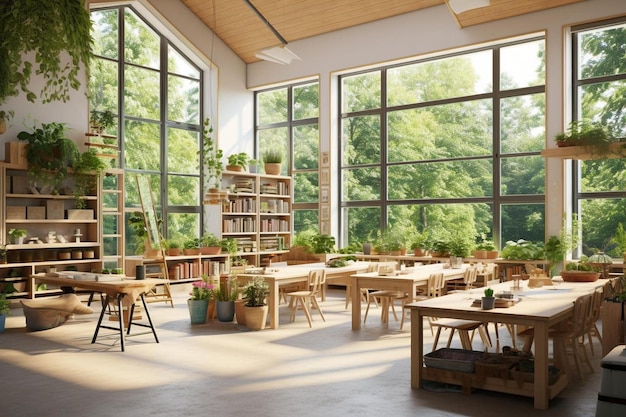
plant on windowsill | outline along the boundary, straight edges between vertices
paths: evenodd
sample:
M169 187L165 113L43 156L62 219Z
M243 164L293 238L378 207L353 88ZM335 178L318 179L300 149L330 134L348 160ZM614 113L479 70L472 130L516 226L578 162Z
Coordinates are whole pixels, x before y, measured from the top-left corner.
M262 159L264 166L265 173L269 175L280 175L282 171L281 165L283 160L283 154L280 150L276 149L270 149L265 151L262 155Z
M240 153L232 154L228 156L228 163L226 169L230 171L239 171L237 172L245 171L248 165L249 157L244 151Z
M624 145L616 149L609 146L613 143L617 142L617 140L609 128L598 123L587 120L578 120L570 123L566 131L555 136L555 140L558 147L581 146L588 148L591 154L602 157L611 154L624 155Z
M567 282L592 282L598 280L601 274L601 272L590 263L588 258L583 255L578 262L567 262L564 270L560 272L562 279Z
M427 244L426 243L428 239L428 233L425 231L421 232L417 231L413 234L410 244L410 249L414 251L414 256L426 256L426 249Z

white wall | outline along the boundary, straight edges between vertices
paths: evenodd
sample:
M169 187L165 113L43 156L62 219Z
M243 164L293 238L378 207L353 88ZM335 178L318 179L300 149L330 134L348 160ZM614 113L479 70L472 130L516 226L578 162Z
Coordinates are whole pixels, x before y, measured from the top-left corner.
M564 56L565 28L569 25L611 17L626 13L626 2L622 0L589 0L579 3L463 29L459 28L445 5L435 7L299 41L290 42L287 47L303 59L285 66L264 62L248 65L247 84L252 90L317 74L320 78L320 119L321 150L335 152L337 148L336 107L336 78L339 73L353 69L398 60L414 58L434 53L536 32L546 32L547 74L547 147L555 146L551 138L563 129L564 123ZM547 235L554 235L559 233L563 208L563 164L559 160L549 159L547 169L546 187L547 203ZM337 213L337 197L331 201L333 208L332 213ZM336 215L331 229L336 234ZM334 172L333 181L338 177Z

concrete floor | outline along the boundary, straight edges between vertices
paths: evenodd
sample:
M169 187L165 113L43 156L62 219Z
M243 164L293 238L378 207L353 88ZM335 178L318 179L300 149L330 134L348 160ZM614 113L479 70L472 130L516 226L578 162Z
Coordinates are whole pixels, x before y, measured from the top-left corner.
M533 399L477 390L468 396L452 391L414 390L410 388L410 325L399 331L398 323L392 322L389 329L383 328L377 315L372 313L361 331L352 331L350 310L344 310L343 290L331 290L329 299L321 305L327 318L325 323L316 315L312 330L300 311L294 323L288 323L287 306L281 305L281 330L250 331L233 323L212 322L202 325L190 325L186 302L189 286L174 285L175 309L163 303L149 304L161 343L156 344L150 333L127 338L126 352L120 352L118 343L105 329L96 344L90 344L98 314L78 316L57 328L39 332L25 330L25 320L20 309L14 309L7 320L7 329L0 336L0 416L134 416L326 416L507 416L594 416L600 383L600 355L596 353L596 373L586 375L583 382L575 381L551 403L548 411L533 410ZM431 333L427 330L426 343L432 343ZM476 339L474 349L482 349Z

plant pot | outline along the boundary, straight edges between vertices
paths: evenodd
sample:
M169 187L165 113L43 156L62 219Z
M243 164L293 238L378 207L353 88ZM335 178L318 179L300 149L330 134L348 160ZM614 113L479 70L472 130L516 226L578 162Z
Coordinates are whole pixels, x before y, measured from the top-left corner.
M495 304L495 297L482 297L481 300L481 308L484 310L489 310L494 308Z
M217 246L219 247L200 247L199 250L200 254L205 255L217 255L221 253L221 247Z
M281 163L265 163L264 165L265 173L269 175L280 175L281 171Z
M473 257L477 259L485 259L487 256L487 251L485 250L473 250L472 253Z
M583 271L577 271L561 271L561 276L564 282L594 282L598 280L601 274L597 272Z
M363 251L364 255L370 255L371 251L371 243L367 242L365 243L363 243Z
M181 249L177 248L169 248L168 251L168 256L179 256L181 253Z
M425 256L426 256L425 251L421 248L413 248L414 256L420 256L418 257Z
M244 310L245 303L245 300L237 300L234 302L235 306L235 317L238 324L246 326L245 308Z
M230 171L241 172L243 171L243 167L242 167L238 165L226 165L226 170Z
M265 327L268 311L268 305L263 306L255 307L244 306L245 314L246 326L251 330L263 330Z
M234 318L235 312L235 305L234 301L217 301L217 317L220 322L232 322Z
M487 251L486 254L486 258L489 259L497 259L499 255L499 251L495 250L491 251Z
M6 318L6 314L0 314L0 333L4 332L5 328Z
M190 316L191 324L201 324L206 322L207 316L208 304L208 300L194 300L188 299L187 302Z
M184 249L183 251L184 255L189 256L198 255L200 252L200 250L196 248L192 249Z

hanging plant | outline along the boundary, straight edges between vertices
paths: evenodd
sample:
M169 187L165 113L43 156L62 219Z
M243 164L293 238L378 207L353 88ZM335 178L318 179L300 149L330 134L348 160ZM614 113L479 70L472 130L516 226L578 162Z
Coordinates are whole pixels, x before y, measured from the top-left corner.
M0 3L0 87L0 104L9 96L17 95L19 90L25 94L28 101L35 102L38 96L30 88L31 74L41 76L45 81L39 95L43 103L55 101L68 102L70 89L76 90L80 87L81 69L87 71L92 54L91 19L84 0L6 0Z

